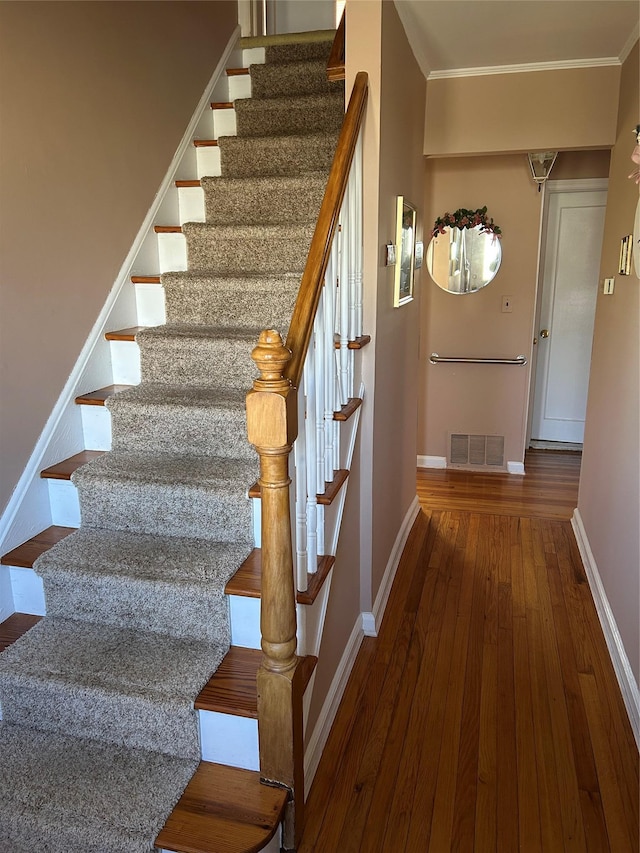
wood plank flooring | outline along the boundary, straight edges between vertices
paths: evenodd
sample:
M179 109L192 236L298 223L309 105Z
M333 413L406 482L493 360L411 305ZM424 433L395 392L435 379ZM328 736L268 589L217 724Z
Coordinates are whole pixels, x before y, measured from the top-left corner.
M307 822L299 853L375 853L448 853L454 851L513 853L517 851L627 853L638 852L638 754L569 521L577 500L580 455L538 452L527 457L526 477L474 474L446 471L419 471L418 479L422 510L409 537L378 638L365 638L314 781L306 807Z

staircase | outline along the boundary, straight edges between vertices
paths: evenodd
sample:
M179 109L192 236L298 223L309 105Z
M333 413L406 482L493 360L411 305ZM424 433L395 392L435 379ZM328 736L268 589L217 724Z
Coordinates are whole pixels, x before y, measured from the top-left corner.
M287 804L287 790L261 785L258 771L256 675L261 658L255 601L259 605L261 564L259 515L258 460L247 440L245 396L256 374L250 352L266 326L287 332L345 111L342 84L327 82L326 61L332 43L322 34L305 42L246 49L251 68L228 69L229 99L212 101L213 125L220 135L194 140L199 177L175 180L180 223L156 223L158 270L136 271L130 279L138 294L138 316L157 322L108 331L105 338L113 343L111 385L77 394L74 403L82 409L87 448L41 471L60 507L52 526L2 557L2 564L43 578L47 616L7 648L0 658L0 853L136 853L154 848L197 852L260 850L274 837ZM333 557L319 552L316 569L303 584L297 601L312 605L333 565ZM349 474L341 468L318 500L331 505ZM308 654L299 667L303 693L316 658ZM337 422L349 420L361 401L355 397L334 416Z

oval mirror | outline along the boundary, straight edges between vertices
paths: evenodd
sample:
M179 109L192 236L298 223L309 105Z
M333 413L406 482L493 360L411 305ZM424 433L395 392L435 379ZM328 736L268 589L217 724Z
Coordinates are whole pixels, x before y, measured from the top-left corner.
M448 227L432 238L427 250L426 260L429 274L438 286L451 293L458 294L472 293L486 286L495 276L501 264L501 243L496 235L481 230L482 226L471 228Z

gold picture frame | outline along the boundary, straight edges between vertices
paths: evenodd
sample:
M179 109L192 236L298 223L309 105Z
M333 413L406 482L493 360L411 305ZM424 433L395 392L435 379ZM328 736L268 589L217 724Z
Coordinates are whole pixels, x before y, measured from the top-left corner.
M631 266L633 250L633 235L627 235L621 239L620 255L619 262L619 274L627 276L631 274Z
M396 261L394 269L394 307L399 307L413 300L415 262L416 222L416 209L402 197L398 195L396 205Z

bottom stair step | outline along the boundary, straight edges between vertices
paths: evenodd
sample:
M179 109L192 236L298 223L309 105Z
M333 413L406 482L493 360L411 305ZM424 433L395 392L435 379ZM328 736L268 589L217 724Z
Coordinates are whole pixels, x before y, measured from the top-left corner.
M5 853L32 853L37 850L53 853L150 853L154 839L198 766L198 761L174 758L148 750L131 750L94 741L2 723L0 727L0 786L0 852Z
M260 784L259 773L207 762L202 762L156 840L156 847L178 853L249 853L261 850L273 837L282 819L288 791Z

